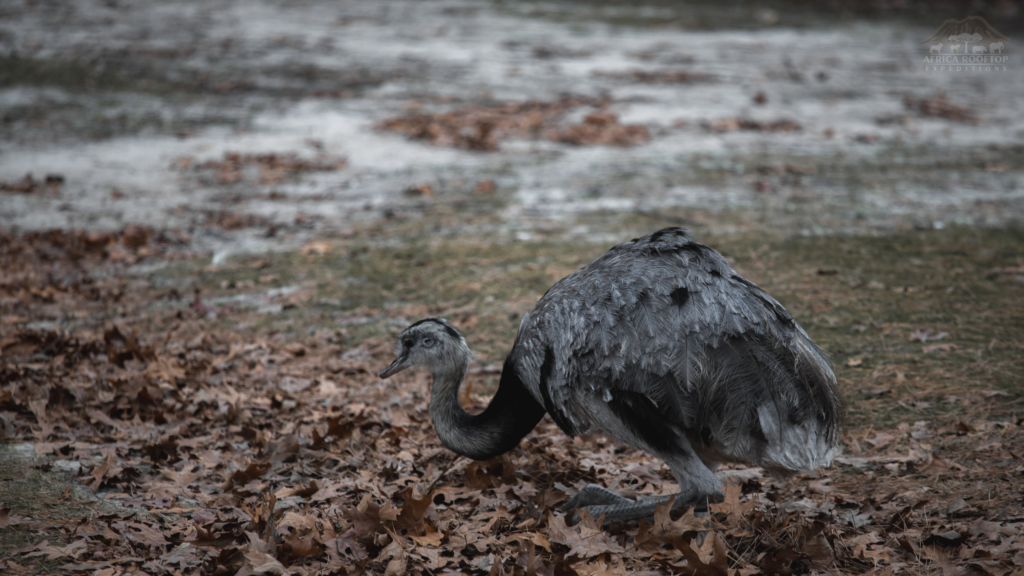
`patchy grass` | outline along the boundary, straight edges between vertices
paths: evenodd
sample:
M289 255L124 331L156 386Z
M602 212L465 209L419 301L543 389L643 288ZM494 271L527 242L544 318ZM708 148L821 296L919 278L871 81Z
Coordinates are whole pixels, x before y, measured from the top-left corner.
M255 562L253 533L267 544L291 541L276 554L285 565L366 568L376 574L407 561L411 573L451 565L465 571L490 572L475 559L512 557L529 534L546 534L543 562L597 569L586 562L615 545L622 563L639 570L666 553L678 563L693 550L667 516L653 534L676 544L652 547L648 525L568 527L549 511L587 481L649 495L672 489L669 471L659 462L596 434L568 439L546 418L507 456L485 463L449 460L429 422L429 376L413 370L382 382L375 373L390 361L393 333L422 316L445 315L463 330L484 363L499 362L511 343L520 318L553 282L595 258L610 246L545 238L507 243L500 234L443 238L401 221L358 232L353 238L317 241L294 253L245 258L216 267L198 258L178 261L148 275L125 275L122 266L148 254L175 254L171 241L132 230L117 234L24 234L0 256L7 273L5 318L64 318L62 330L16 327L0 341L0 399L5 435L43 444L56 461L84 462L85 454L108 453L110 466L83 468L78 479L98 486L106 506L123 505L100 517L40 470L22 467L4 475L17 525L5 528L6 556L36 571L87 565L99 569L125 556L166 566L240 569ZM1024 232L1017 230L906 231L887 236L781 237L754 233L694 236L729 256L739 271L777 296L831 355L850 406L850 424L834 467L789 483L755 478L735 487L707 528L728 547L715 563L775 573L773 554L860 574L886 562L912 575L988 557L995 574L1019 565L1006 546L1020 533L1019 469L1022 323L1020 301ZM472 371L462 400L481 409L496 379L492 370ZM654 227L645 216L625 216L604 231L622 241ZM321 547L306 549L275 522L302 522ZM569 552L586 534L616 540L574 561ZM421 538L385 548L383 535L395 536ZM429 486L431 498L418 500L411 488ZM59 567L32 564L44 556L61 560ZM207 538L211 546L180 545Z
M0 528L0 558L7 557L16 549L46 540L52 545L60 546L71 542L74 525L84 518L92 515L95 503L83 499L80 486L75 484L70 474L56 470L50 466L30 459L12 444L0 442L0 509L9 509L7 520L12 524ZM65 562L55 559L50 561L43 556L36 556L28 565L38 571L54 572Z
M0 88L20 85L33 86L53 86L66 88L70 90L124 90L138 87L141 80L134 80L122 73L115 72L112 68L77 59L46 59L27 57L12 54L0 56Z
M851 425L881 428L939 413L984 409L990 416L1004 419L1021 410L1024 333L1024 312L1020 263L1024 253L1024 231L951 229L939 231L915 231L880 237L842 237L796 238L762 246L737 246L736 266L782 301L822 347L832 354L850 406ZM971 407L964 395L981 394L1001 400ZM920 341L943 333L948 334L938 340Z
M933 414L983 410L993 418L1006 418L1021 411L1024 333L1020 260L1024 255L1024 230L972 230L956 228L936 231L907 231L888 236L776 237L750 234L722 236L694 235L729 256L737 270L769 291L786 306L833 359L850 406L852 427L887 427ZM244 319L269 329L291 333L349 325L346 330L352 343L391 335L402 321L429 315L446 316L466 331L469 341L484 362L500 362L512 342L521 317L554 282L594 259L610 246L546 241L505 242L489 237L478 241L411 239L395 248L370 249L371 238L334 244L334 250L322 255L283 254L202 271L197 280L204 298L222 298L259 288L294 286L300 299L288 308L256 318L228 311L216 320L230 325ZM965 389L999 401L975 405L965 396Z

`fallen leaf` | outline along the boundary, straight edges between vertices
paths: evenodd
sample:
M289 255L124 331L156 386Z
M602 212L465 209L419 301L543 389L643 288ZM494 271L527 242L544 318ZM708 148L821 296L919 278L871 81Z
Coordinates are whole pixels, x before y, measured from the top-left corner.
M924 555L935 563L940 569L943 576L957 576L959 572L947 552L939 548L932 546L922 548Z
M443 540L443 535L439 532L429 525L425 525L425 534L422 536L410 535L409 537L421 545L426 546L439 546Z
M24 517L16 514L11 514L11 508L0 508L0 529L1 529L16 525L20 523Z
M567 556L574 556L584 560L606 553L616 554L625 552L625 549L609 536L601 527L598 519L592 517L584 510L580 512L581 519L579 523L571 527L567 526L563 516L556 516L549 512L547 519L547 535L550 541L570 547Z
M247 549L243 552L245 563L242 570L248 570L250 574L272 574L280 576L290 575L290 572L282 563L272 556L264 552L250 549Z
M31 551L23 555L27 558L41 556L45 556L46 560L54 560L66 557L76 558L87 550L88 546L85 540L77 540L65 546L52 546L45 540L41 543L31 547Z

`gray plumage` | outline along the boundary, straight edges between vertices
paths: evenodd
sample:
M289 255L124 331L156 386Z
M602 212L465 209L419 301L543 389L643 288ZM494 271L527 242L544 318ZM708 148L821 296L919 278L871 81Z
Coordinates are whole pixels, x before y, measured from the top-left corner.
M458 388L471 356L462 336L442 319L427 319L412 326L400 335L397 360L380 375L386 377L412 364L427 364L435 374L430 413L443 444L455 451L481 460L512 449L546 412L568 436L599 430L667 461L683 491L676 497L676 506L696 505L722 496L713 469L721 462L741 462L761 466L779 476L830 464L842 419L842 406L834 375L824 354L778 302L751 282L739 276L719 253L688 238L686 229L670 228L616 246L587 266L556 283L523 319L496 395L484 413L469 417L458 404ZM633 502L591 485L569 503L570 507L588 507L612 521L650 515L657 500ZM430 348L416 344L430 340Z

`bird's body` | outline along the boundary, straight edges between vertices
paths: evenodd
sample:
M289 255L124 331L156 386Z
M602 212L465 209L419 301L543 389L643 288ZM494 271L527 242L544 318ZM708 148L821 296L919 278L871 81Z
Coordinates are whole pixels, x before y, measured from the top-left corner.
M720 495L719 482L711 470L720 462L741 462L761 466L779 475L829 464L843 414L835 378L823 353L777 301L740 275L715 250L690 240L684 229L671 228L616 246L595 261L555 284L523 319L494 399L482 415L468 416L458 404L458 389L470 357L463 337L443 320L429 319L411 326L400 339L399 358L381 377L414 363L428 364L435 373L430 413L443 444L454 451L481 460L509 451L534 427L546 411L568 436L599 430L665 460L683 488L676 505L688 505ZM654 510L594 487L571 504L592 507L616 520L648 514ZM441 348L422 350L423 358L408 356L415 348L417 334L441 345L452 339L453 348L441 355Z

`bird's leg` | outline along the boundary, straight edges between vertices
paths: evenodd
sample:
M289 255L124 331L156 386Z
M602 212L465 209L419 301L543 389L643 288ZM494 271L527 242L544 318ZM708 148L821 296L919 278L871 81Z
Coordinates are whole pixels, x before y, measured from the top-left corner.
M585 508L597 505L609 505L626 503L633 501L601 486L594 484L587 484L579 493L574 496L560 508L563 511L567 511Z
M692 508L696 514L707 514L707 502L721 502L725 497L720 488L721 484L709 467L690 450L681 450L671 454L660 454L669 466L683 491L673 496L662 496L635 501L625 498L599 486L589 485L563 507L563 510L574 510L568 514L569 521L578 521L578 510L586 508L591 516L596 518L604 514L604 524L621 521L636 520L641 518L652 519L657 506L674 497L673 510Z
M706 514L708 510L707 506L708 502L719 502L725 497L719 489L710 495L690 492L666 496L661 496L634 501L596 485L589 485L563 506L562 510L569 512L567 517L573 524L579 520L579 510L586 509L590 515L596 518L604 515L604 525L614 522L644 519L652 520L658 506L674 498L672 510L694 508L694 513L698 515Z

